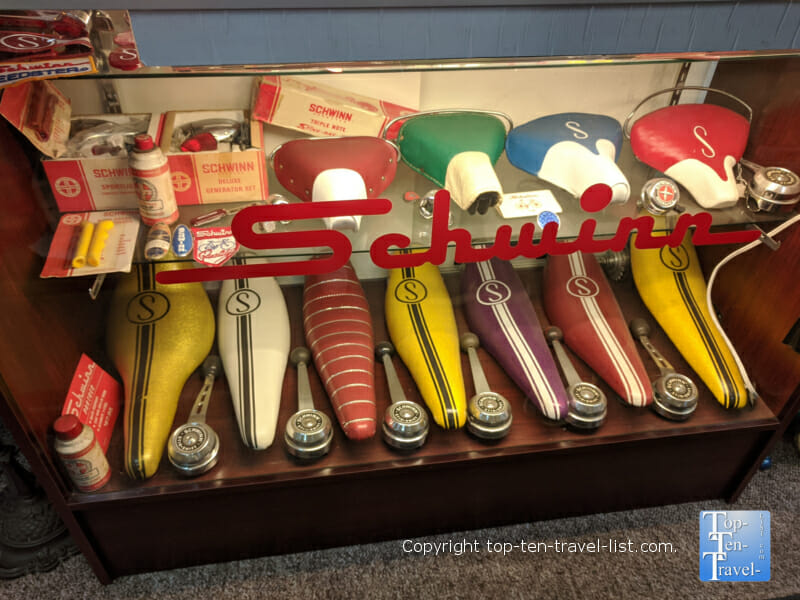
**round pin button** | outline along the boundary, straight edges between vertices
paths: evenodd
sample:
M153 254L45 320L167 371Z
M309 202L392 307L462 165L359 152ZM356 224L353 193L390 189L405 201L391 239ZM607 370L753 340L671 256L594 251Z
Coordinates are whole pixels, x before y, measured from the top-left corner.
M649 212L656 215L661 215L675 208L680 198L680 192L678 187L672 180L665 178L657 178L647 181L643 186L641 194L642 206Z
M537 220L540 228L542 228L549 223L553 223L560 224L560 220L557 214L553 212L549 211L542 211L538 216Z

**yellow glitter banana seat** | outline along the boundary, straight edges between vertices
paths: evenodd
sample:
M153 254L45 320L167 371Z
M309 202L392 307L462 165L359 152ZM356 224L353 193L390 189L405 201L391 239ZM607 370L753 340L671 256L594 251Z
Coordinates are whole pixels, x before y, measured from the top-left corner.
M161 285L154 280L157 272L168 269L191 268L191 263L156 263L139 265L119 280L113 295L107 330L107 347L123 381L125 392L124 411L125 467L128 474L134 479L147 479L156 473L173 423L181 391L188 378L201 364L212 348L215 330L214 312L206 292L200 283Z

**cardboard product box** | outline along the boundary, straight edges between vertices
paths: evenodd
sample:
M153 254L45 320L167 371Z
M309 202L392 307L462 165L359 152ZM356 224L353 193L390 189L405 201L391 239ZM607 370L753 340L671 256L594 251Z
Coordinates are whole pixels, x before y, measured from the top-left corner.
M86 125L85 133L89 133L93 126L115 129L117 125L136 123L139 130L150 133L156 140L160 124L160 116L152 114L135 114L72 115L70 101L49 81L35 81L24 83L5 90L0 101L0 113L15 127L44 155L43 166L60 212L75 212L97 210L138 209L138 203L131 176L126 152L119 150L124 147L120 134L115 139L121 144L115 148L107 145L102 138L96 138L96 147L91 140L83 146L84 154L73 153L75 137L70 135L77 123Z
M261 124L249 119L246 111L240 110L222 111L174 111L165 113L160 139L160 146L169 161L176 198L179 205L265 200L268 196L268 180ZM180 149L181 142L189 132L204 133L203 124L231 120L242 123L244 137L239 136L234 144L226 141L219 142L217 149L186 152ZM237 141L244 139L244 147Z
M315 137L328 136L380 136L385 125L394 118L416 112L416 110L381 100L348 92L340 89L306 81L295 77L281 76L265 76L256 79L252 103L253 119L274 125L300 131Z
M73 155L67 142L67 152L56 157L43 160L43 166L60 212L75 212L91 210L107 210L138 209L138 202L126 152L100 152L94 155L89 148L81 155ZM101 115L80 115L72 116L71 120L73 127L79 123L103 122L122 125L134 123L141 126L135 127L157 139L160 123L160 114L103 114ZM102 146L103 142L99 141L97 146Z

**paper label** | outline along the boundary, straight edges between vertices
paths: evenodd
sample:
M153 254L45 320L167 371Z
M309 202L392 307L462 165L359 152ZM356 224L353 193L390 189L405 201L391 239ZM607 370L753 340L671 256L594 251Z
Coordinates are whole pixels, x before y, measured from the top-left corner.
M553 194L550 190L543 189L533 191L504 194L501 202L498 207L499 212L503 217L508 219L513 218L532 217L546 211L554 213L561 213L562 209L560 205Z
M60 59L56 58L50 58L45 60L33 61L0 63L0 87L8 86L28 81L85 75L97 73L93 56Z

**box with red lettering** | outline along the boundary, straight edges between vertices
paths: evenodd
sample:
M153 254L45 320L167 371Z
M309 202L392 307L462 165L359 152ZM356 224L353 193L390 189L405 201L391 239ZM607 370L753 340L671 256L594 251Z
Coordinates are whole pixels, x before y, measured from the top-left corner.
M206 111L174 111L165 113L160 139L160 146L169 161L176 198L179 205L265 200L268 196L268 182L261 124L249 119L249 113L243 109Z
M256 80L252 100L252 113L254 119L274 125L300 131L312 136L380 136L385 125L394 118L417 112L413 109L387 101L320 84L315 81L297 77L279 76L265 76Z
M156 139L160 130L160 114L122 114L72 115L70 101L50 81L31 81L5 90L0 103L0 114L25 135L43 155L43 166L60 212L79 212L94 210L136 209L138 205L126 152L132 147L134 135L147 132Z
M158 134L160 114L120 114L76 115L70 119L70 135L66 145L66 152L58 156L44 160L43 166L59 210L64 212L96 210L137 209L138 202L128 162L128 151L132 148L134 136L139 133L149 133L155 140Z

